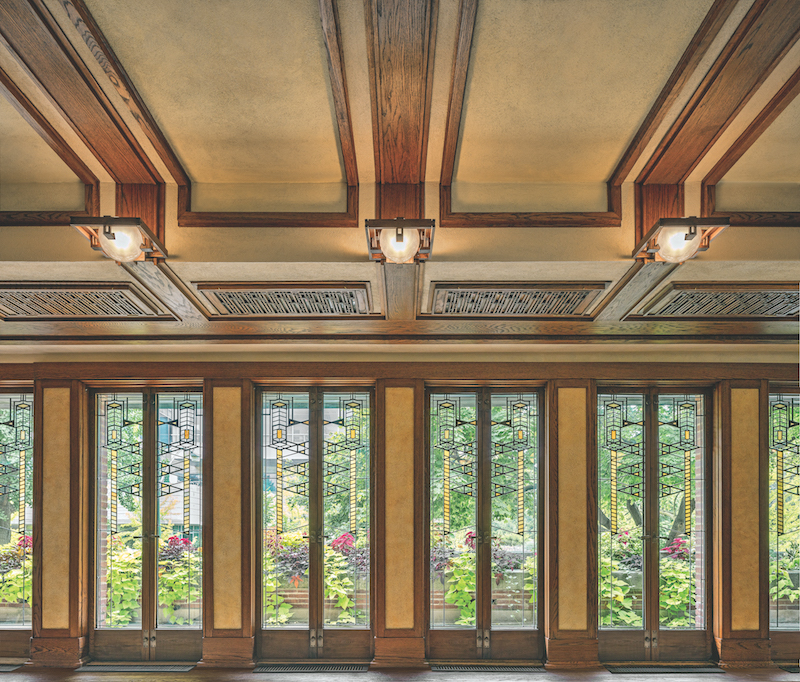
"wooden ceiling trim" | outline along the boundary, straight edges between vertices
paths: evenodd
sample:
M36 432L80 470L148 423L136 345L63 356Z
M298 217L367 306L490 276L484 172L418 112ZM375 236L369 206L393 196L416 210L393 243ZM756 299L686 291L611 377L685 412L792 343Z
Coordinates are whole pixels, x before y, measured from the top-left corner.
M604 212L452 212L452 204L451 187L442 185L440 189L440 225L444 227L480 228L527 227L619 227L621 223L621 214L617 209ZM621 187L616 187L614 192L610 193L610 208L620 206L622 201L618 199Z
M83 0L60 0L69 18L137 122L140 126L178 185L190 185L189 177L131 80L109 43L86 6Z
M742 212L720 211L716 210L716 185L704 185L701 194L701 217L730 217L730 226L757 227L800 227L800 212L790 212L774 211L770 212L746 211Z
M365 0L365 18L366 22L376 178L377 183L414 184L424 182L430 117L434 54L438 13L438 0L420 0L414 3L403 0Z
M347 186L347 203L345 212L194 212L186 209L190 200L188 187L178 187L178 226L183 227L281 227L291 228L312 227L356 227L358 223L358 186Z
M0 40L48 98L117 182L153 183L162 181L159 174L72 46L66 39L57 23L41 0L4 0L0 5Z
M116 216L125 217L141 218L163 243L165 235L165 219L166 187L162 182L156 185L148 184L117 184L115 197L116 203Z
M800 36L800 4L792 0L757 0L752 7L691 99L640 174L636 181L651 184L677 184L683 182L779 62Z
M610 186L621 185L637 162L665 117L721 30L739 0L715 0L697 31L693 37L641 126L623 155L608 181Z
M702 181L704 185L716 185L732 168L752 145L794 99L800 92L800 68L798 68L791 77L732 145Z
M337 5L336 0L319 0L321 22L328 60L330 80L339 135L339 141L344 165L347 184L351 186L358 184L358 175L354 140L353 135L341 37Z
M440 183L446 186L452 185L458 141L460 132L463 106L475 21L477 12L478 0L461 0L460 4L450 88L450 93L446 123L442 167Z

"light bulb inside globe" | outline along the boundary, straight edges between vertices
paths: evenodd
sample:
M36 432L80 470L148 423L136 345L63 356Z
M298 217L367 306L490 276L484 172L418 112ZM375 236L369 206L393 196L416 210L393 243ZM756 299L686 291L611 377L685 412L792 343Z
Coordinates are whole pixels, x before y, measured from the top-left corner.
M659 248L658 253L663 260L672 263L681 263L693 257L697 252L700 246L702 239L702 230L698 229L695 235L688 239L686 238L690 228L683 226L676 226L674 227L664 227L658 234L656 241Z
M398 264L403 264L413 261L414 257L418 252L420 244L420 231L417 229L402 229L398 230L389 228L380 230L379 241L380 247L387 261Z
M98 230L97 235L103 252L110 258L119 262L129 262L135 260L143 252L141 247L143 238L139 230L136 226L112 226L110 231L114 238L110 239L110 235L103 230Z

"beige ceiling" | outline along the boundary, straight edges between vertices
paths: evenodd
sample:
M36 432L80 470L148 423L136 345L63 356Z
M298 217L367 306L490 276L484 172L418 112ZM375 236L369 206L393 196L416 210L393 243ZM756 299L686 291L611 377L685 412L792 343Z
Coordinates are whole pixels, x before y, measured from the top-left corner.
M728 173L724 177L722 182L800 183L800 96L788 106L744 154Z
M709 0L558 0L483 0L478 7L463 114L455 182L478 183L601 183L607 180L713 2Z
M84 199L84 186L77 177L6 99L0 95L0 210L62 210L81 209Z
M269 183L339 183L344 181L318 6L316 0L148 0L87 0L87 5L193 181L200 183L246 184Z

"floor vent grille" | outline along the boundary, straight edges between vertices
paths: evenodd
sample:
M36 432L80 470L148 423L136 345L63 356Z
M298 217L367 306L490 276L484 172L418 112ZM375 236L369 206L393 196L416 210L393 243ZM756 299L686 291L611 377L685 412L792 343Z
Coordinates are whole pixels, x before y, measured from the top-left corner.
M431 314L435 316L458 317L583 317L591 304L605 287L605 283L432 283Z
M371 315L369 290L365 283L321 285L314 283L284 285L273 283L199 283L195 286L212 304L218 315L242 317L353 317Z
M434 672L471 672L475 673L496 672L527 672L532 673L545 672L545 668L541 666L503 665L477 665L479 664L469 665L463 664L459 665L431 664L431 670Z
M608 665L606 667L611 673L618 674L692 674L715 673L724 673L725 671L715 666L682 666L648 665L637 666L629 665L618 665L614 666Z
M88 664L77 669L77 672L126 672L135 673L168 672L189 672L195 667L193 664L187 665L165 664Z
M269 665L259 665L252 671L255 673L328 673L351 672L367 672L369 667L368 664L271 664Z

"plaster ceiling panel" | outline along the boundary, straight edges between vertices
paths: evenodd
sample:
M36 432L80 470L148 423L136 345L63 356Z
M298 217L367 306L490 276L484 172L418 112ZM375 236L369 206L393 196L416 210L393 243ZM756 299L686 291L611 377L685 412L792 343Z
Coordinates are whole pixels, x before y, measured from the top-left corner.
M478 6L463 112L455 180L476 183L605 183L663 87L711 5L709 0L487 0Z
M0 97L0 210L59 210L82 209L84 204L84 185L70 169L4 97Z
M201 183L328 183L344 181L318 4L315 0L219 0L213 3L202 0L87 0L86 4L192 179Z
M744 154L724 177L722 182L800 183L800 97L796 97Z

